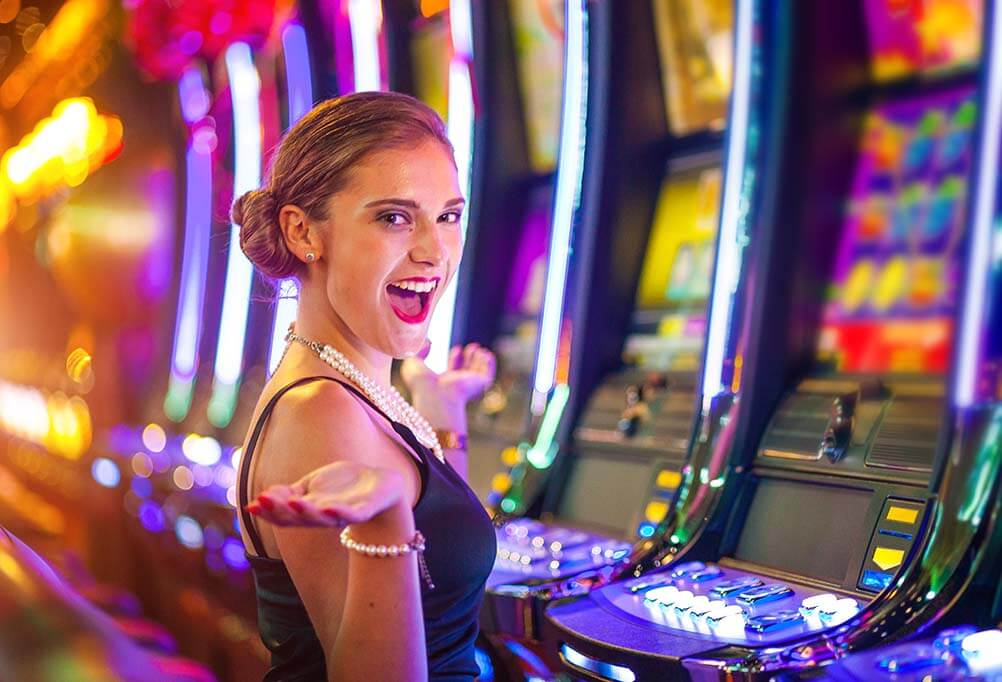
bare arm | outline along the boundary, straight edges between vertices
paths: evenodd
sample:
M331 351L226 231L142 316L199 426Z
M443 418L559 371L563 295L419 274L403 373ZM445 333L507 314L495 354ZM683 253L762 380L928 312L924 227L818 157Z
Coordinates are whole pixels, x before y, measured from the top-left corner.
M367 409L339 385L323 382L286 403L284 409L296 410L292 418L276 419L273 444L281 443L282 461L262 474L262 483L297 482L291 486L274 485L259 497L269 502L267 509L256 506L256 511L274 524L271 529L278 553L288 569L324 648L329 680L404 679L422 681L428 676L417 560L413 554L396 558L373 558L345 550L340 543L340 524L348 520L353 539L366 544L399 544L412 540L415 530L412 510L421 482L408 454L373 422Z

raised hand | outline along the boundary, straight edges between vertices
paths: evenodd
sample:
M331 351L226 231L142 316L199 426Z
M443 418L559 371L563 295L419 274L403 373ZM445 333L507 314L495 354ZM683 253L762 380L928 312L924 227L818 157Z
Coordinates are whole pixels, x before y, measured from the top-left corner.
M478 396L494 381L496 370L495 356L490 350L475 343L451 348L447 370L439 374L428 368L422 359L412 358L405 360L401 366L401 377L410 390L415 407L436 427L453 428L457 412L465 413L466 402Z
M339 527L349 524L369 521L400 503L404 495L404 479L400 472L392 469L376 468L350 461L340 461L316 469L291 485L272 485L246 506L249 512L276 525L285 526Z

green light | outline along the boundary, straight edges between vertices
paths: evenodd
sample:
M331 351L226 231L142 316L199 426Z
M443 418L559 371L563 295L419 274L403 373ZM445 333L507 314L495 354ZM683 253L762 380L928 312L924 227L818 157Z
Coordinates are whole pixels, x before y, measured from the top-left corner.
M169 380L169 385L163 406L164 412L167 418L176 423L183 421L187 415L191 405L193 390L193 381L180 380L172 375Z
M709 486L712 488L718 488L723 486L725 481L723 477L719 477L714 479L709 482Z
M229 385L217 384L207 407L207 418L212 425L218 428L224 428L228 426L233 417L236 407L239 383Z
M927 592L926 596L926 600L929 601L935 598L936 594L937 594L935 590L931 590Z
M552 396L546 407L536 440L527 453L526 458L536 469L546 469L553 463L557 450L554 440L561 417L569 398L570 390L568 384L558 384L553 390Z
M672 544L678 544L680 543L680 539L678 535L677 534L673 534L670 536L670 540Z
M506 513L510 513L514 511L516 507L516 504L514 500L510 498L506 498L501 501L500 508Z

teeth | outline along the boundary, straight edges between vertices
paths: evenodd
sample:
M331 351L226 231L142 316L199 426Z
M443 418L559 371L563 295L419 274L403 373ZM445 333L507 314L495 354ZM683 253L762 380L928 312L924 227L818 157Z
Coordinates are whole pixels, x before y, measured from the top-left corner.
M412 291L419 293L427 293L433 291L437 286L437 281L429 281L423 282L407 280L395 283L391 285L401 289Z

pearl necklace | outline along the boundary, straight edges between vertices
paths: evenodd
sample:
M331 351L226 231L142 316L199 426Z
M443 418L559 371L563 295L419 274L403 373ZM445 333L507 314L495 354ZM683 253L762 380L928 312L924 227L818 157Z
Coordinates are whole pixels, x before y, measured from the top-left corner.
M393 420L405 424L424 446L430 449L441 462L445 462L443 450L434 429L424 417L391 385L387 390L361 371L340 352L330 345L307 339L293 332L294 324L290 324L285 338L287 345L285 350L286 354L292 341L298 342L313 351L325 362L345 377L361 390L379 409Z

